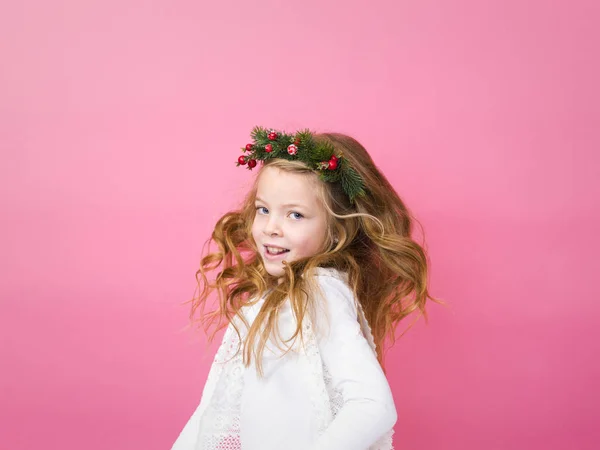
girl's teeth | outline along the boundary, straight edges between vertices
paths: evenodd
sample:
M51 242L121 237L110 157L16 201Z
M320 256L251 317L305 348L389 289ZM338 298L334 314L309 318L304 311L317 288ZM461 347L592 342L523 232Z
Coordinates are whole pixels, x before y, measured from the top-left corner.
M280 254L285 252L288 250L282 249L277 249L270 247L266 247L268 252L271 254Z

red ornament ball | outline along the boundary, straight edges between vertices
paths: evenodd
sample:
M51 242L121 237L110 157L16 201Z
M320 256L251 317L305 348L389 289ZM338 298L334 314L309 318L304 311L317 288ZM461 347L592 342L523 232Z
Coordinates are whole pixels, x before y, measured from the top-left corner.
M238 163L241 165L245 165L246 164L246 160L244 155L240 155L238 159Z
M272 152L273 149L271 144L267 144L265 147L265 152L269 153Z
M253 144L250 144L250 143L246 145L245 148L246 151L251 151L253 148Z
M328 169L331 170L335 170L337 167L338 161L336 157L336 159L332 159L335 157L331 157L333 158L329 160L328 165Z
M270 132L268 135L268 139L271 140L276 140L278 136L277 133L273 132Z
M253 168L257 165L257 161L254 159L252 159L248 161L248 166L249 168Z

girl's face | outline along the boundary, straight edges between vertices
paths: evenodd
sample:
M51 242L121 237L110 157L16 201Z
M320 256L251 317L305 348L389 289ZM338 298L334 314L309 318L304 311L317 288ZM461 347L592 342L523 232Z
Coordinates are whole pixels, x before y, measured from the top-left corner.
M257 192L255 217L252 227L252 234L267 272L272 276L279 277L284 274L283 261L291 262L301 258L314 255L321 249L327 234L327 213L317 195L316 181L303 174L286 172L279 169L266 166L260 173Z

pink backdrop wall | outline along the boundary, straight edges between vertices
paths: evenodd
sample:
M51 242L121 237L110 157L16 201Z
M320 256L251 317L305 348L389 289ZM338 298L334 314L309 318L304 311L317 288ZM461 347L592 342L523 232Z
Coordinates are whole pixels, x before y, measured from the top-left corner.
M403 449L598 449L599 353L597 267L599 216L598 2L537 1L255 2L120 1L26 0L0 6L0 177L2 214L0 240L0 449L168 449L198 402L211 357L203 353L203 336L184 332L188 309L180 304L192 295L200 250L218 216L236 204L251 178L233 164L253 124L292 130L302 126L350 133L363 142L425 227L432 264L432 293L446 300L451 308L432 307L429 327L420 320L389 355L389 375L399 412L396 446Z

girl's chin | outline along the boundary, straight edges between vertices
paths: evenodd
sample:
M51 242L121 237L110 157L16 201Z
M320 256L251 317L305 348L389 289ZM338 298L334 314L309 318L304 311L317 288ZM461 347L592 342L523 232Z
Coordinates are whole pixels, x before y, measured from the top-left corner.
M284 270L280 270L276 271L272 270L267 270L267 271L272 277L279 278L283 277L284 273L285 273Z
M278 277L282 276L285 272L284 267L282 261L270 261L266 259L263 258L263 264L265 269L269 275L273 276Z

